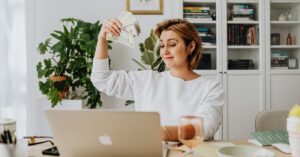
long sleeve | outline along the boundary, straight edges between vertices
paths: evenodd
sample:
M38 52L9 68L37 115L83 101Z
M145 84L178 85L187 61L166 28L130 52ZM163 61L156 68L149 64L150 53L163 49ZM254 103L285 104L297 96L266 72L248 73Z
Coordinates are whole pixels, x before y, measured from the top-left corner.
M100 91L105 93L108 95L115 96L119 98L125 99L129 99L133 100L135 96L135 87L138 82L137 71L131 72L133 71L127 72L123 70L119 71L111 71L109 68L108 63L108 59L94 59L93 62L93 67L91 76L91 80L96 88Z
M222 121L222 107L224 106L225 102L225 97L224 90L221 84L219 83L214 83L210 89L211 89L209 93L202 103L198 108L196 112L196 115L198 115L202 117L204 121L204 127L205 139L212 139L217 131Z

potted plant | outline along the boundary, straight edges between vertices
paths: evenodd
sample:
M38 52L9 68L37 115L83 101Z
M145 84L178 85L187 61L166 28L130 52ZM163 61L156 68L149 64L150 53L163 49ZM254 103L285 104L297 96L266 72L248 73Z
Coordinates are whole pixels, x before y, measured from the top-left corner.
M153 29L152 31L151 29L149 37L146 38L144 42L139 44L140 48L141 55L141 59L142 63L133 58L131 59L136 63L141 67L137 70L145 70L150 69L146 67L148 67L152 70L160 72L165 71L165 65L160 56L160 52L158 39L154 33ZM125 103L126 107L127 106L134 103L134 101L132 100L127 100Z
M100 93L93 85L90 79L94 54L97 41L98 34L102 26L99 22L91 23L72 18L61 19L63 26L63 30L61 31L56 30L50 34L51 37L42 42L38 46L38 50L39 54L45 56L44 60L37 63L37 68L39 83L39 88L42 94L46 95L51 102L53 108L55 106L65 97L72 99L82 99L86 100L86 105L93 109L98 106L102 107L102 103ZM111 49L110 44L108 49Z

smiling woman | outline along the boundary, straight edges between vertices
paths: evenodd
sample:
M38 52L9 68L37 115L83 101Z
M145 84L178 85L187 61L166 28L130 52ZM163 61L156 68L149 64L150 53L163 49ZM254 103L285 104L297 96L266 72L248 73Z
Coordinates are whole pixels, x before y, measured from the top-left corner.
M203 127L205 132L204 139L212 139L222 121L222 109L225 100L223 88L219 82L210 80L201 75L197 74L193 70L198 64L201 54L201 40L194 26L188 21L181 19L168 19L158 24L155 32L160 42L160 55L169 70L159 73L151 70L135 71L131 71L127 72L123 70L119 71L110 70L108 66L108 51L107 46L108 42L105 37L109 33L119 37L121 24L119 20L115 19L111 19L104 22L98 37L98 41L93 64L93 68L91 78L94 85L98 90L109 95L113 95L119 98L126 99L135 100L135 109L138 111L154 111L159 112L162 126L161 131L161 140L174 141L178 141L178 118L185 115L193 115L202 117L204 121Z
M0 82L0 120L9 119L17 120L17 134L24 134L25 128L26 94L27 89L26 82L26 74L27 72L26 67L26 62L25 29L25 13L24 6L25 8L24 0L1 0L0 3L0 69L1 73Z

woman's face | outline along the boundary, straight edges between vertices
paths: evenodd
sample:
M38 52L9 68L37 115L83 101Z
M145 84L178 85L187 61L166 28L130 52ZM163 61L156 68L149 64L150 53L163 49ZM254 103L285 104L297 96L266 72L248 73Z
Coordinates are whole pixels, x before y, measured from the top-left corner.
M160 55L165 63L167 68L171 69L173 68L177 68L188 67L188 63L187 56L188 55L185 44L182 38L173 31L169 30L162 32L160 38Z

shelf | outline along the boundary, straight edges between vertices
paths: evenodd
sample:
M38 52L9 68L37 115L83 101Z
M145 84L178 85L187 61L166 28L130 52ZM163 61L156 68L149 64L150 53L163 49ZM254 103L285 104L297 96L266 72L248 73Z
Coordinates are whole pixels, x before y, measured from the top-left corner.
M300 45L271 45L271 48L274 49L299 49L300 47Z
M284 75L288 74L291 75L296 74L300 74L300 70L298 69L287 69L283 70L279 69L271 69L270 72L270 74L275 75Z
M245 4L255 4L259 3L259 0L227 0L228 3L235 4L242 4L240 3Z
M275 3L275 1L271 3L271 9L282 9L284 10L288 8L292 8L300 4L300 1L298 0L299 1L289 0L284 1L286 0L279 0L281 1L276 1Z
M220 73L218 71L214 69L210 70L202 70L196 69L198 70L194 70L197 74L204 75L216 75Z
M205 45L204 44L203 49L216 49L218 47L215 45Z
M184 3L216 3L216 0L184 0Z
M187 18L183 18L190 22L194 24L211 24L215 25L216 23L216 21L211 21L203 20L195 18L196 19Z
M300 26L300 21L271 21L270 23L273 28L286 28L284 29L288 28L289 29L296 26Z
M300 24L300 21L271 21L271 24L276 25L296 25Z
M259 24L259 21L227 21L228 24Z
M228 49L258 49L259 47L259 45L242 45L244 46L240 45L230 45L232 46L227 46Z
M256 69L256 70L251 69L249 70L227 70L227 74L236 75L258 75L262 72L261 71Z
M299 0L271 0L271 3L300 3Z

